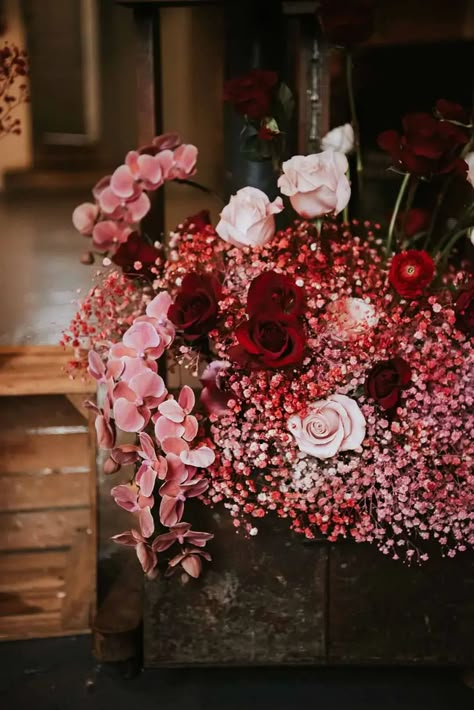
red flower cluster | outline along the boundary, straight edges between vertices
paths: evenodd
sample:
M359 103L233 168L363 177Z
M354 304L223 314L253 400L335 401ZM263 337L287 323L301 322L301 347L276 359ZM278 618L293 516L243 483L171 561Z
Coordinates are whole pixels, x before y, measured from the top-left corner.
M389 274L389 280L394 289L404 298L414 298L421 295L426 287L430 284L433 278L435 269L433 260L425 251L410 250L397 254L393 257Z
M305 301L305 292L290 277L268 270L253 280L249 289L247 301L247 313L249 318L236 329L236 336L239 344L231 349L230 355L238 364L255 369L270 369L289 366L301 362L306 342L304 329L298 318L302 313Z
M12 112L22 103L28 100L28 89L25 80L28 73L27 57L26 52L20 49L16 45L6 43L0 50L0 136L11 134L19 135L21 133L20 120L12 115ZM23 82L18 85L18 81Z
M221 297L221 286L217 278L208 274L191 273L185 276L182 282L181 288L176 297L175 301L170 307L167 315L169 319L183 334L185 339L189 341L195 341L207 334L216 327L218 314L218 303Z
M401 136L396 130L388 130L378 135L378 145L384 150L389 153L395 166L407 172L420 176L428 177L433 175L451 173L465 175L467 171L467 164L460 156L460 150L469 141L466 131L450 122L437 120L427 113L416 113L405 116L402 122L404 132Z
M395 358L377 363L371 370L368 375L365 385L366 394L373 399L385 410L390 410L397 406L399 402L401 389L409 384L411 376L411 371L409 366L400 356Z
M276 72L257 69L255 69L240 77L227 81L224 86L224 100L232 104L237 112L242 115L246 115L250 120L260 120L269 114L272 100L272 92L278 81L278 77Z

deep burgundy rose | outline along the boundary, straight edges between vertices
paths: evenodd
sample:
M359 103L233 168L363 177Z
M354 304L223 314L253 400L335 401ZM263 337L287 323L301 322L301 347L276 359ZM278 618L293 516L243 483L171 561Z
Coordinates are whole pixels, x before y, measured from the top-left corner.
M468 123L468 117L467 112L461 104L442 99L439 99L436 103L436 113L441 118L448 121L457 121L464 124Z
M413 298L422 294L425 289L431 282L433 278L435 269L433 260L425 251L409 250L393 256L389 274L389 280L394 289L405 298Z
M329 41L336 45L349 46L366 41L374 32L374 0L322 0L319 11L319 20L323 31Z
M206 226L211 225L211 221L210 214L208 210L203 210L193 215L188 217L183 223L181 231L186 234L193 234L198 233L204 230Z
M425 231L429 228L431 220L431 215L429 211L419 208L412 208L406 213L400 213L397 221L400 229L402 229L406 237L410 238L421 232Z
M167 314L169 319L177 328L183 332L185 339L191 341L196 340L216 327L218 314L218 302L221 297L221 287L217 278L208 274L191 273L184 277L180 290L174 302L170 307Z
M467 287L459 292L455 301L456 325L458 329L469 335L474 333L474 282Z
M295 281L290 277L272 270L263 273L252 281L249 288L247 299L247 313L251 316L257 313L270 311L292 317L296 317L302 314L305 302L305 292L303 288L296 285Z
M269 369L289 366L300 363L303 357L306 339L303 327L297 319L282 315L262 312L255 314L237 328L236 335L239 345L229 349L229 356L241 365L255 369Z
M400 134L394 130L385 131L378 136L378 146L390 154L395 167L419 176L429 176L439 174L453 173L465 176L467 169L467 163L459 157L462 147L469 141L466 131L460 127L449 122L437 120L427 113L416 113L405 116L402 122L404 133Z
M278 77L276 72L257 69L255 69L240 77L227 81L224 86L224 100L232 104L238 113L246 116L252 120L259 120L269 115L272 96L272 91L278 81Z
M365 384L366 394L373 399L385 410L389 410L397 406L399 402L401 389L405 387L410 383L411 375L411 370L408 364L400 356L395 358L377 363L369 372Z
M114 263L122 268L123 273L128 276L144 276L149 278L153 277L153 268L156 264L156 260L162 256L162 251L147 242L137 233L133 233L128 240L120 245L115 253L111 258Z

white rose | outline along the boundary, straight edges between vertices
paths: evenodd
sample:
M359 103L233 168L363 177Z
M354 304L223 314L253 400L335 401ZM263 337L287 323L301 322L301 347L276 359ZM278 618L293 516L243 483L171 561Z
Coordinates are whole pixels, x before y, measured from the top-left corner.
M241 247L247 246L254 247L261 247L272 239L275 233L275 222L274 215L283 210L283 202L279 196L272 203L266 194L257 188L245 187L232 196L228 204L221 213L221 218L215 230L221 238L234 246Z
M344 297L338 299L330 304L327 309L330 315L328 329L333 338L342 341L355 339L363 335L376 326L379 320L379 316L372 304L366 303L363 299L350 297Z
M354 147L354 131L352 126L349 122L345 124L337 127L328 132L321 140L321 147L325 150L334 150L346 154L350 153Z

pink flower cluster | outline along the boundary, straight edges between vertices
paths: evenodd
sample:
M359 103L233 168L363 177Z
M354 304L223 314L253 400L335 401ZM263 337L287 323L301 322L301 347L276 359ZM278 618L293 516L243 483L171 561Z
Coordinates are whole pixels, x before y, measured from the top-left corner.
M73 212L73 225L83 235L92 238L92 245L95 250L102 253L113 251L121 244L125 243L141 221L149 212L151 204L147 193L157 190L169 180L183 180L194 174L198 151L194 145L182 144L178 134L168 133L154 139L151 145L145 146L136 151L130 151L125 158L125 163L117 168L112 174L99 181L93 189L94 203L87 202L78 206Z
M170 572L180 565L192 576L199 576L203 556L208 560L208 555L198 548L203 547L212 535L191 530L191 526L182 521L186 499L203 495L209 485L202 472L216 459L213 450L204 445L193 447L192 442L196 439L199 429L198 421L192 413L195 405L195 395L189 387L183 387L177 399L167 391L164 381L158 373L157 361L172 344L176 331L166 315L172 299L164 292L157 295L147 306L145 314L136 318L118 343L112 345L102 359L93 349L89 353L89 372L105 389L105 399L102 407L89 403L96 413L95 424L99 446L111 451L105 466L106 473L115 473L122 465L137 464L138 468L132 482L115 486L110 492L118 505L136 516L140 528L113 537L117 543L135 547L138 558L148 577L157 574L158 553L167 550L174 542L189 545L168 563ZM159 523L170 530L150 540L156 528L152 512L155 503L154 490L159 481ZM138 434L138 444L116 445L116 429ZM146 432L146 428L152 428L154 436Z

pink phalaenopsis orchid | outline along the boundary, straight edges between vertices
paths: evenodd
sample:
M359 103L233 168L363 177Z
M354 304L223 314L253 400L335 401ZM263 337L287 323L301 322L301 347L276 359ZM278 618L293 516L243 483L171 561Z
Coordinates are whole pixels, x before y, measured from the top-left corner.
M138 453L139 457L142 459L142 463L136 475L135 481L140 488L142 494L146 496L152 495L155 484L157 478L163 480L166 476L168 468L167 460L164 457L157 455L152 438L147 434L143 432L139 434L140 446Z
M115 426L111 419L111 406L108 394L105 399L103 409L99 408L94 402L89 401L85 402L85 406L89 409L91 409L96 413L95 426L98 446L103 449L111 449L114 447L116 438Z
M209 482L201 476L197 475L196 468L185 466L180 458L172 453L168 453L166 457L168 468L164 484L160 488L159 493L162 498L159 511L160 517L160 522L167 527L173 526L180 522L184 511L184 504L187 498L196 497L202 495L208 488Z
M97 204L87 202L80 205L73 210L72 221L74 226L83 236L90 236L92 232L99 215L99 209Z
M159 442L161 442L168 438L183 438L187 441L192 441L196 436L198 432L198 423L195 417L190 414L195 405L195 397L191 388L185 385L181 391L178 400L171 398L161 403L158 408L160 415L155 420L155 434Z
M195 173L195 169L198 153L196 146L189 144L183 144L174 150L174 163L170 173L170 177L178 179L185 179L191 176Z
M162 356L166 347L166 339L157 330L151 321L136 320L132 326L125 333L121 342L113 346L110 351L110 355L113 359L132 358L139 358L151 360L156 360Z
M161 552L166 550L176 542L182 545L186 542L197 547L204 547L209 540L213 539L213 534L204 532L195 531L191 529L191 524L185 522L181 522L171 527L168 533L161 534L155 538L152 544L152 548L157 552Z
M148 577L152 579L156 577L157 573L156 569L158 560L156 552L140 533L133 528L132 530L116 535L111 538L115 543L135 548L136 554L144 572Z
M202 571L202 557L208 561L212 560L210 554L202 550L195 548L185 548L182 552L170 560L166 576L169 576L175 573L180 566L192 577L197 579L200 575Z
M143 430L151 418L151 413L163 400L166 395L166 389L162 378L151 370L147 370L132 377L127 383L122 381L117 384L113 391L114 403L113 408L114 418L118 427L127 432L138 432Z
M146 496L142 495L137 486L132 484L121 484L111 489L111 494L117 504L124 509L131 513L137 514L140 526L141 533L145 538L149 538L154 532L154 523L151 511L154 504L154 500L152 496Z

